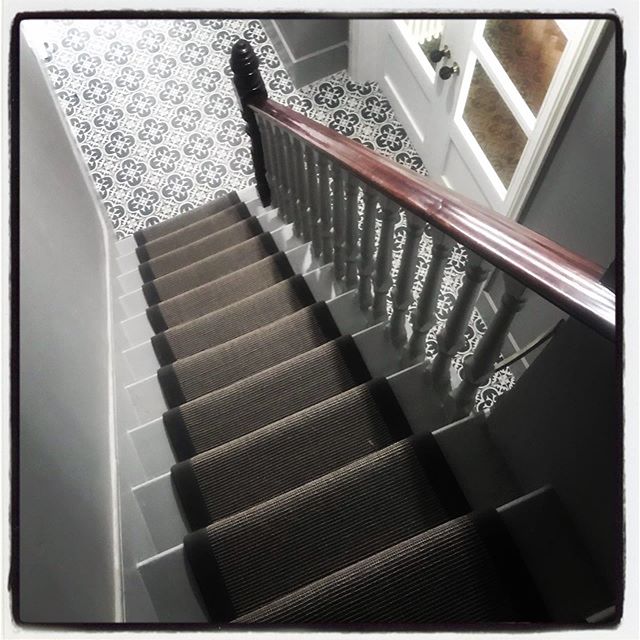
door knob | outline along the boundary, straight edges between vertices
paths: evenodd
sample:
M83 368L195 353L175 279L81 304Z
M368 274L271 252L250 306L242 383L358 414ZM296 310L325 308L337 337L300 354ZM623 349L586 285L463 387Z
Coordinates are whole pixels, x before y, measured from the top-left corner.
M439 75L441 79L445 80L449 79L453 75L459 74L460 69L458 64L455 61L450 67L444 66L439 71Z
M441 50L435 49L430 52L429 55L430 61L436 64L442 60L442 58L448 58L452 55L447 45L444 45Z

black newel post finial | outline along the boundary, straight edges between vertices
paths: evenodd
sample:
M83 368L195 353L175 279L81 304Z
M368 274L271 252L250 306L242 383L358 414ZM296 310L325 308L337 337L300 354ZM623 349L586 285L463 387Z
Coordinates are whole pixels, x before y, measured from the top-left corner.
M235 87L242 110L242 115L247 124L246 131L251 138L252 156L258 192L263 206L268 206L271 201L270 189L266 177L264 155L260 131L253 111L249 105L259 105L267 99L267 92L259 70L259 60L249 42L240 38L232 47L230 64L233 74L233 79Z

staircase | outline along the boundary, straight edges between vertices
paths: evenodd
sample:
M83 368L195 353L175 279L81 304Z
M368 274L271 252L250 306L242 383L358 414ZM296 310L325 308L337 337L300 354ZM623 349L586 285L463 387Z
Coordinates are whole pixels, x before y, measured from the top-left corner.
M516 623L577 624L611 622L619 613L618 583L603 571L621 534L609 516L616 508L608 482L614 486L608 431L613 422L607 395L596 397L590 384L614 369L615 296L599 282L603 270L546 239L435 185L267 98L251 47L241 40L233 47L232 70L251 141L257 184L160 223L118 242L115 347L117 505L120 556L114 563L122 583L122 621L130 623L330 626L383 624L396 628ZM537 291L571 315L511 391L499 398L491 414L473 412L475 394L493 372L514 316L524 308L528 289ZM494 265L504 272L505 292L495 316L460 372L451 364L464 346L464 333L483 287ZM436 353L427 359L427 335L433 330L446 261L456 241L468 249L464 281L437 339ZM403 210L407 225L399 271L392 274L393 230ZM416 270L418 246L425 232L432 239L429 269L420 283ZM410 315L416 282L420 292Z
M131 346L124 351L132 381L127 386L138 424L127 432L149 479L132 488L156 552L135 565L160 622L265 624L540 622L562 619L568 609L582 621L609 608L609 600L588 559L581 546L549 486L522 497L495 448L481 416L467 417L442 426L442 407L426 395L424 365L405 366L406 345L396 347L390 339L388 322L376 323L360 304L358 292L335 279L335 264L323 264L276 208L263 206L251 187L159 224L118 243L123 331ZM519 543L558 528L564 532L552 563L527 567ZM590 594L578 604L545 600L538 586L563 569ZM482 486L483 497L469 500L461 486ZM476 454L475 470L464 460L471 442ZM581 569L566 566L569 555Z

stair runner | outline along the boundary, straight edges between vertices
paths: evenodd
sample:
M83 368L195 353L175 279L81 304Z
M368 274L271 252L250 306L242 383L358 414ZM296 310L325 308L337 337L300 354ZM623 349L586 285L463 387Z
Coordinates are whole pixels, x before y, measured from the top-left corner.
M414 435L386 379L373 379L351 336L341 334L326 303L315 300L303 277L294 273L286 257L234 193L135 234L149 322L156 334L151 341L159 363L158 380L169 409L162 418L177 461L170 473L190 533L184 538L184 553L201 601L212 622L261 623L414 623L530 621L545 620L546 612L516 549L495 511L478 514L471 511L432 434Z

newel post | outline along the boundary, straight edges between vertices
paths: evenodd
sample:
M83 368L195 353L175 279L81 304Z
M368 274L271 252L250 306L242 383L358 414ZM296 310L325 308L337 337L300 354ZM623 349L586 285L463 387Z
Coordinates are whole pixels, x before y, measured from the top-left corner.
M258 193L263 206L268 206L271 202L270 188L266 178L264 151L259 127L254 113L249 105L259 105L267 99L267 92L259 70L259 60L252 47L246 40L240 39L232 47L230 64L233 74L233 80L242 111L242 116L247 124L245 129L251 140L251 150Z

